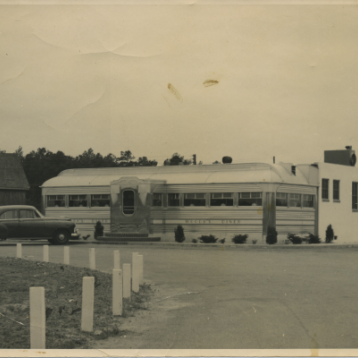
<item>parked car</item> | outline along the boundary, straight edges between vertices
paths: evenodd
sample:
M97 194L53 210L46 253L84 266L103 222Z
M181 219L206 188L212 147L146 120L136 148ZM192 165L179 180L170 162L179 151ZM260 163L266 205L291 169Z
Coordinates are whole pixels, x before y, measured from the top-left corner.
M53 218L43 216L35 207L22 205L13 205L11 206L0 206L0 239L5 240L9 238L15 238L38 239L47 238L50 243L57 244L66 244L71 239L80 239L80 234L75 225L70 219L64 218Z

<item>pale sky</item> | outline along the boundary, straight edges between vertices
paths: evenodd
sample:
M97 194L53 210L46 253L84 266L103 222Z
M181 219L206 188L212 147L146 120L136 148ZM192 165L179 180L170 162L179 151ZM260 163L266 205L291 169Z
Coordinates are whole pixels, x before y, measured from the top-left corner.
M188 158L195 153L199 162L210 163L226 155L233 156L233 162L271 162L276 155L276 162L308 163L322 160L324 149L343 149L347 144L358 150L358 7L350 5L198 5L88 5L41 6L37 5L0 6L0 149L12 152L21 145L25 153L42 147L55 152L60 150L69 155L77 155L91 147L104 155L111 153L119 156L121 151L131 150L135 157L146 156L161 163L176 151Z

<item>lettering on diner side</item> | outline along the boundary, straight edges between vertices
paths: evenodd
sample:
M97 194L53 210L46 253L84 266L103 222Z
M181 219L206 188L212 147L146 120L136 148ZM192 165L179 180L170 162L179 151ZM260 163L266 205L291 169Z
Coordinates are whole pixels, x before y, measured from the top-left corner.
M185 220L185 223L188 224L210 224L211 222L211 220L201 219L194 219L190 220Z
M71 219L73 222L78 223L97 223L97 221L100 221L102 223L108 223L111 221L108 219Z
M228 219L224 220L218 220L200 219L193 219L189 220L185 220L185 223L188 224L214 224L218 223L223 224L240 224L240 220L236 219L231 219L233 220Z
M225 224L239 224L240 222L240 220L235 219L231 220L227 219L229 220L222 220L222 223Z

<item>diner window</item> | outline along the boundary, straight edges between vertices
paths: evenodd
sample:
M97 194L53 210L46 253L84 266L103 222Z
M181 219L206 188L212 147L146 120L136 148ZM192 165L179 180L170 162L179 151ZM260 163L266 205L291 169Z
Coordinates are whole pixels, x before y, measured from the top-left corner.
M69 207L87 207L87 195L70 195L69 198Z
M122 201L123 207L123 214L128 215L133 215L135 210L135 200L134 191L132 190L127 190L123 191L123 197Z
M333 200L335 201L339 201L340 199L340 181L338 180L333 180Z
M181 196L177 193L171 193L169 194L168 195L168 206L178 206L180 205L180 201L179 196Z
M91 195L91 207L109 207L110 205L110 194L93 194L95 195Z
M352 185L352 210L357 211L358 211L358 184L357 182L353 182Z
M289 194L289 207L301 207L301 194Z
M329 200L329 179L322 179L322 200Z
M244 193L240 193L239 196L239 206L262 206L262 193L260 192L246 192Z
M65 207L65 195L48 195L47 198L47 207Z
M206 204L205 194L203 193L187 193L189 194L184 194L184 206L205 206Z
M153 193L152 204L152 206L162 206L162 194L160 193Z
M276 206L288 207L288 194L286 193L276 193Z
M18 219L18 211L16 210L9 210L4 212L0 215L0 219L2 220L17 219Z
M233 193L212 193L211 195L210 206L233 206Z
M303 197L303 205L301 206L306 207L308 207L313 208L314 204L314 196L312 195L308 195L304 194Z

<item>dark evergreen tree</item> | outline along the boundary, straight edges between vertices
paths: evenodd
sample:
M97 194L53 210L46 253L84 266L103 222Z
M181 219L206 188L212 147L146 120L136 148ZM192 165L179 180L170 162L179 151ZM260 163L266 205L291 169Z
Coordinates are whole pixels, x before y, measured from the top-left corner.
M325 242L327 243L331 243L333 241L334 237L334 231L332 227L332 225L328 225L327 230L326 228L326 233Z
M170 159L166 159L164 162L164 165L178 165L182 164L185 165L189 165L193 162L191 160L185 159L184 158L184 157L177 153L174 153Z
M276 227L271 227L269 226L267 231L266 242L266 243L271 245L272 244L276 244L277 242L277 232L275 228Z

